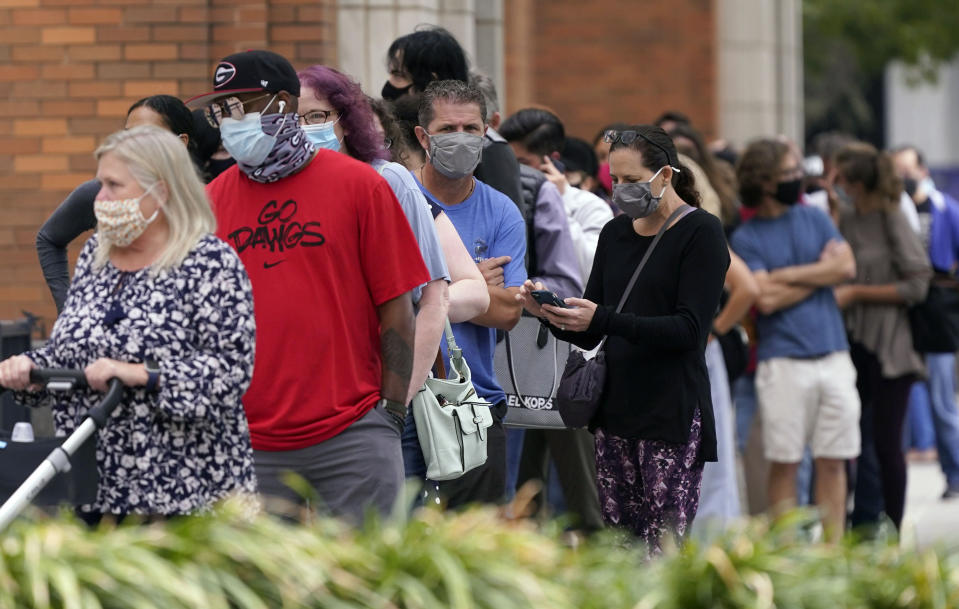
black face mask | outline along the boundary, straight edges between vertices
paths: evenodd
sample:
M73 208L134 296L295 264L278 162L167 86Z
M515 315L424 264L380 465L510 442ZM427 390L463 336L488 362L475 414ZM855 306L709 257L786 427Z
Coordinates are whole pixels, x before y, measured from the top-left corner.
M210 159L207 164L207 170L209 173L209 179L211 180L217 177L221 173L236 163L236 162L231 156L223 159Z
M798 202L802 189L802 179L798 179L778 183L774 198L778 201L786 205L793 205Z
M918 189L918 180L911 178L904 178L903 181L904 190L908 196L913 199Z
M386 100L390 101L394 101L409 92L412 86L412 83L402 88L396 87L386 80L381 92L381 97Z

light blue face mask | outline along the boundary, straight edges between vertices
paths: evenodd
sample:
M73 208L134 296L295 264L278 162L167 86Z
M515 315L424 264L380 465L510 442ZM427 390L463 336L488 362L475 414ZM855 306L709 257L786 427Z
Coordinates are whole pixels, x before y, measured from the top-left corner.
M249 166L261 166L278 142L276 136L265 133L262 127L262 112L251 112L246 114L240 119L235 119L228 117L221 119L220 132L223 145L225 149L238 163ZM270 106L276 98L274 95L264 110Z
M341 144L334 131L334 126L339 119L338 117L335 121L318 124L308 124L301 127L311 141L317 149L328 149L334 151L340 151Z

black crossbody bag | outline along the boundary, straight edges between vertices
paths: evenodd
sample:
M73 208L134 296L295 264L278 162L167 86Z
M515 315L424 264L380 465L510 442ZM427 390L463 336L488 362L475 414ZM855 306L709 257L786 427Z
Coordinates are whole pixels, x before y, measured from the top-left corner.
M592 359L586 360L580 351L571 352L558 388L555 402L564 423L569 428L586 427L595 416L601 400L607 372L604 347L608 336L604 336L599 345L598 351ZM629 281L616 309L616 313L620 313L632 290L640 274L664 233L676 219L695 209L685 204L673 212L657 233Z

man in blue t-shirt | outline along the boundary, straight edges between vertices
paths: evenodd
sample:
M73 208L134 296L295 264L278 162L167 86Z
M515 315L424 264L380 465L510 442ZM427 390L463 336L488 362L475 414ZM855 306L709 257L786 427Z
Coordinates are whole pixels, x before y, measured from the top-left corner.
M500 502L506 495L506 441L502 422L507 410L505 395L493 372L494 352L496 343L495 330L511 330L520 319L522 307L514 297L527 277L524 262L526 246L524 221L515 204L506 196L473 177L473 172L481 157L485 128L485 100L478 90L460 81L448 80L432 82L422 94L416 136L428 155L429 162L414 174L425 196L445 211L486 279L491 305L486 313L468 322L453 325L453 332L471 370L473 384L479 396L493 404L494 426L489 430L487 463L458 479L440 483L440 491L450 508L472 502Z
M785 143L777 140L760 140L751 144L741 158L737 171L743 204L756 209L756 216L736 231L732 238L732 248L749 266L761 288L757 329L759 337L756 390L761 416L765 456L771 463L768 492L770 506L777 510L795 505L797 493L796 474L807 443L811 446L816 468L815 496L823 515L827 539L838 540L844 529L846 510L846 462L860 453L860 403L856 387L856 373L850 358L845 330L832 288L856 275L853 253L827 215L818 209L797 204L801 190L801 164Z

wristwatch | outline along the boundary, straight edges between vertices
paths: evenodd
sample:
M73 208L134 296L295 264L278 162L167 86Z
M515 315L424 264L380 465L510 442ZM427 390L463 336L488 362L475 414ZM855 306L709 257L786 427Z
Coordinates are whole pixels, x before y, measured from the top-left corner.
M381 398L376 404L376 408L382 408L400 421L405 421L407 410L407 406L403 403L385 398Z
M148 379L145 388L148 393L152 393L156 390L160 374L160 370L158 362L152 358L144 358L144 366L148 375Z

